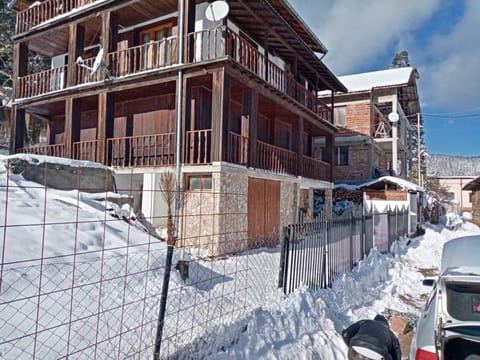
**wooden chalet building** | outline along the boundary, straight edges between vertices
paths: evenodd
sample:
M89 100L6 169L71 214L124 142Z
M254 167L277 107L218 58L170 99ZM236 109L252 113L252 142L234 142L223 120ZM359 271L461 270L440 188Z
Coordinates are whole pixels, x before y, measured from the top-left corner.
M33 153L99 162L115 168L119 189L135 189L135 205L156 226L162 226L164 210L158 190L159 174L175 165L178 154L182 165L181 169L187 190L198 190L199 196L190 198L190 207L207 207L199 213L246 214L245 219L234 216L208 221L212 230L199 229L198 219L182 226L191 243L208 247L215 255L254 246L251 239L278 233L281 226L294 221L303 200L311 195L314 188L331 189L333 178L333 153L335 128L331 110L332 100L324 102L317 97L317 91L343 92L347 90L316 55L327 51L285 0L228 0L229 15L220 21L210 21L205 16L209 1L179 0L12 0L9 5L17 12L16 33L14 37L14 87L12 152ZM25 121L32 117L48 124L47 143L31 144L25 142ZM31 72L27 61L33 53L48 58L49 67L40 72ZM313 158L313 138L323 138L326 145L326 155L323 161ZM240 239L225 239L218 235L213 239L205 234L221 234L226 226L236 227L232 232ZM222 207L227 194L248 194L236 200L232 209ZM177 155L177 130L180 150Z

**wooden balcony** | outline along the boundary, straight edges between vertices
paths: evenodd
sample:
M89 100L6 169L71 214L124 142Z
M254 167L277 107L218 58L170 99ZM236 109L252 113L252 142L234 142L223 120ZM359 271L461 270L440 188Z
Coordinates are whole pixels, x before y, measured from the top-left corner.
M107 149L108 165L121 168L130 167L170 166L175 164L175 143L176 145L175 133L168 133L164 134L148 135L114 138L107 140Z
M248 159L249 138L230 131L228 139L228 151L224 158L227 162L271 171L276 173L300 176L327 181L331 181L331 165L321 161L304 155L299 165L298 153L257 140L256 164L249 164ZM106 141L106 154L107 158L106 165L118 168L165 166L175 165L176 133L161 134L111 138ZM183 163L190 165L207 165L212 163L212 128L193 131L186 131L186 137L184 159ZM97 140L73 142L73 158L79 160L96 161L99 144ZM16 150L20 152L60 157L64 157L64 144L42 145L24 147Z
M268 84L275 90L287 96L326 121L330 122L331 109L316 96L315 92L306 89L304 85L291 78L288 73L270 60L250 43L231 30L222 26L192 33L186 35L186 63L193 64L205 62L227 57L254 74L261 80ZM124 77L167 68L177 65L178 38L170 38L151 43L120 50L108 54L108 62L107 66L112 77L119 81ZM61 90L66 89L68 66L66 65L37 73L27 75L19 78L16 96L17 99L29 98ZM75 79L68 83L77 85L92 83L96 83L102 80L99 74L91 74L89 70L75 64ZM94 58L84 60L86 66L92 67ZM52 1L48 1L40 4L46 4Z
M31 154L51 156L60 157L64 157L64 145L62 144L55 144L53 145L40 145L28 146L21 148L16 149L16 153L26 153Z
M261 169L269 170L277 173L297 175L297 153L272 145L259 141L257 141L257 154L258 160L257 167Z
M26 10L17 13L16 30L16 34L24 33L29 31L33 28L56 17L69 13L73 10L100 0L48 0L41 2L37 2Z
M302 158L302 176L307 178L318 179L328 181L332 181L331 166L330 164L317 159L312 158L304 155Z

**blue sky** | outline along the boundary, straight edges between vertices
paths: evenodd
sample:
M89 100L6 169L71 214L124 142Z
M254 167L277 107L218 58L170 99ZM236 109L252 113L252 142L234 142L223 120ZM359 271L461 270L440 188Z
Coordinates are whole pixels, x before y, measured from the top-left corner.
M480 32L477 27L480 17L480 0L406 0L400 1L386 0L289 0L293 7L327 47L329 51L324 61L337 76L379 70L388 68L395 53L402 50L408 50L411 65L417 68L420 74L418 81L420 99L424 120L425 139L427 151L432 154L441 154L471 156L480 156L480 62Z

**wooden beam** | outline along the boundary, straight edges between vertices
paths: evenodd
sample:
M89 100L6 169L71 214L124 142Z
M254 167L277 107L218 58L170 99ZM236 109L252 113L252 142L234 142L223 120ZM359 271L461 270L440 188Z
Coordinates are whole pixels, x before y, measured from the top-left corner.
M213 73L212 84L212 161L221 161L225 160L226 156L228 135L230 119L230 76L223 68L221 71Z
M25 127L25 109L20 109L16 106L13 106L13 120L11 126L11 133L12 135L10 139L10 153L16 153L16 149L22 148L24 147Z
M73 158L73 143L80 140L80 100L72 98L68 98L65 102L65 123L64 146L64 156L67 158Z
M78 66L76 63L76 59L83 54L84 46L84 39L85 31L84 27L77 24L70 24L69 31L68 59L67 82L67 87L71 87L77 85L77 81L76 77Z
M14 100L19 94L19 77L25 76L27 74L28 60L28 49L26 43L20 42L22 43L15 43L13 47L13 76L12 80L13 86L13 94ZM16 149L24 147L25 125L25 110L14 105L12 108L12 115L10 145L10 152L15 153Z
M325 149L326 153L325 159L331 166L330 179L331 183L335 181L335 138L333 134L327 134L326 137L326 145Z
M249 167L257 167L258 162L257 157L257 146L258 118L258 92L254 89L249 89L244 92L243 97L243 116L248 117L248 161L247 163Z
M303 174L303 166L302 168L303 160L303 150L304 144L303 140L304 128L304 120L301 116L297 121L298 126L294 127L294 150L296 151L297 155L297 170L296 168L297 174L295 175L299 176Z
M104 164L108 164L109 159L107 158L106 139L113 137L114 108L114 102L113 95L109 94L108 92L104 91L98 95L98 112L97 135L97 162Z

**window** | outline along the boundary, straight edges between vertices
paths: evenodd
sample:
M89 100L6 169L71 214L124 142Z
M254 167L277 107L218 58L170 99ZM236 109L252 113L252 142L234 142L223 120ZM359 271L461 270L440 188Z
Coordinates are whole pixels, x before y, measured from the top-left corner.
M212 188L212 176L210 175L189 175L186 179L187 189L190 191L196 191L211 190Z
M169 22L152 28L146 29L140 32L139 37L140 45L149 45L147 46L142 46L141 51L142 68L147 69L170 65L175 57L173 53L174 36L173 35L173 23Z
M336 125L345 126L346 122L346 107L344 106L340 107L336 107L334 110L334 117L335 123Z
M336 165L344 166L349 164L349 147L347 146L339 146L335 148L336 158Z

